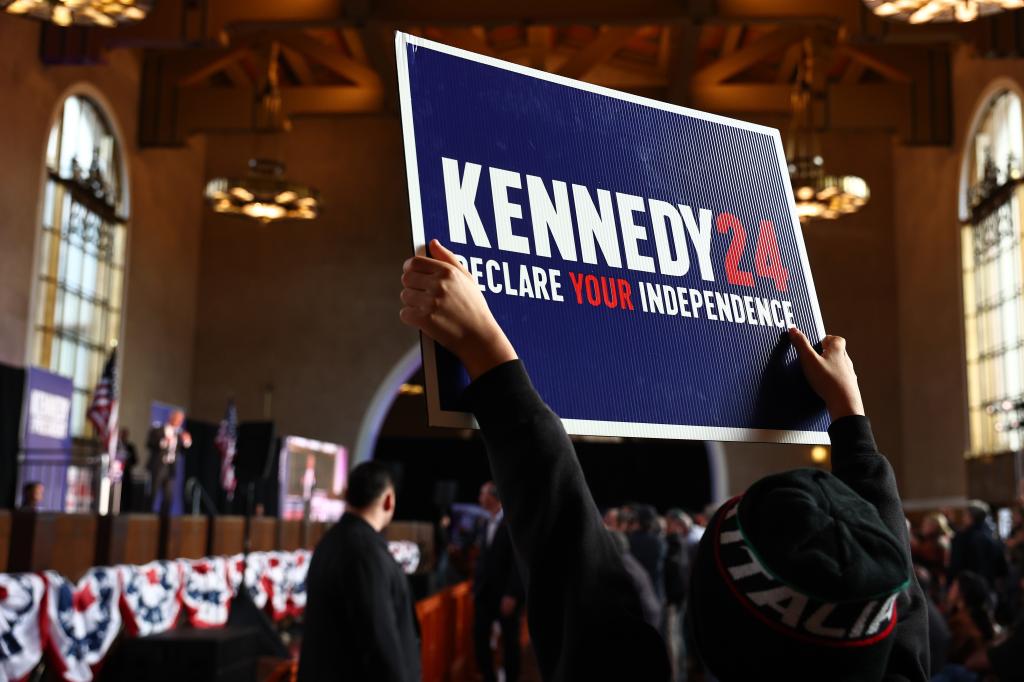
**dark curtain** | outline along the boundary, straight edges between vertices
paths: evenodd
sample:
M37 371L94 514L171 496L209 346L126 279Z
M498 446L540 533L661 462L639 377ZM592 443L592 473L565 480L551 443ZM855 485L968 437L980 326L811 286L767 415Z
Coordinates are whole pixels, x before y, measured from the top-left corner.
M16 500L17 470L17 459L20 446L21 424L21 415L25 374L25 369L0 364L0 508L13 508Z

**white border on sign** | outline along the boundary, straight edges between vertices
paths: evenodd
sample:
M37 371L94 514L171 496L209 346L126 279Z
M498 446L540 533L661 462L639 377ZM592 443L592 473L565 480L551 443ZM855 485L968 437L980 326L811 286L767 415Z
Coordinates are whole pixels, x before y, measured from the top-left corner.
M422 47L490 66L612 98L767 135L774 141L784 181L792 223L818 336L823 337L825 332L801 229L796 213L794 197L780 133L777 129L622 92L498 59L396 31L395 37L400 103L414 251L418 252L426 246L422 211L406 46ZM827 432L808 431L711 427L570 419L561 419L567 432L576 435L660 438L698 440L747 441L799 444L830 444ZM476 421L469 413L442 410L440 405L434 340L421 336L429 424L439 426L461 428L478 428Z

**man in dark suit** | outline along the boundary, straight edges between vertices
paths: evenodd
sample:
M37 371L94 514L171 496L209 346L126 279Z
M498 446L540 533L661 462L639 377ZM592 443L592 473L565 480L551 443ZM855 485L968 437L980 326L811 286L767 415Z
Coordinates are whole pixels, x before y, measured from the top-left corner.
M518 678L520 665L519 626L524 591L521 585L509 534L504 522L503 511L496 485L488 481L480 488L479 503L489 515L480 540L480 553L477 559L473 588L475 607L474 635L477 664L485 682L494 682L496 678L490 645L493 623L499 623L503 642L503 664L506 682L515 682Z
M149 455L148 465L151 475L153 511L165 515L172 509L175 490L177 458L184 455L184 450L191 447L192 441L190 433L183 429L185 417L181 410L172 410L164 424L155 424L150 430L147 440Z
M392 521L395 505L394 485L386 467L373 461L358 465L351 473L346 494L347 508L340 521L327 532L314 551L307 577L308 596L298 678L300 682L345 680L352 682L419 682L421 674L418 626L406 578L401 568L391 555L381 531Z

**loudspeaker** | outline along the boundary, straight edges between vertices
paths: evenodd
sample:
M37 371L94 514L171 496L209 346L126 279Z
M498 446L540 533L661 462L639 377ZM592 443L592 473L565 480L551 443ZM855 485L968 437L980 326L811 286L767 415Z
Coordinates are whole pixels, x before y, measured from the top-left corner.
M272 454L275 443L275 433L273 421L259 421L239 423L236 445L235 472L238 483L242 484L267 478L271 476L276 476L276 472L270 471L273 460Z
M453 480L440 480L435 483L433 501L438 510L446 510L451 506L455 499L457 492L457 482Z

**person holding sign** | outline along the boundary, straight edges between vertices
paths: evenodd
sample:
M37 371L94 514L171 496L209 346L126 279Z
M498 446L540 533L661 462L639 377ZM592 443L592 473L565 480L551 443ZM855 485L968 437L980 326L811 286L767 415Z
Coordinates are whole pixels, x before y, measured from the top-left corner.
M809 384L824 401L831 417L832 473L807 468L766 477L726 504L711 518L696 555L687 613L700 658L719 680L928 680L927 615L923 595L912 573L907 531L892 469L875 445L844 338L827 336L820 355L798 329L788 331ZM529 629L544 680L668 680L671 672L665 643L658 631L643 619L641 603L589 491L571 442L557 416L543 403L470 273L436 239L430 242L431 258L417 255L404 263L401 319L456 354L472 380L463 397L482 429L493 476L503 495L505 516L527 591Z

